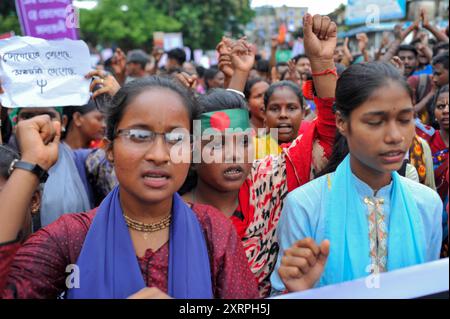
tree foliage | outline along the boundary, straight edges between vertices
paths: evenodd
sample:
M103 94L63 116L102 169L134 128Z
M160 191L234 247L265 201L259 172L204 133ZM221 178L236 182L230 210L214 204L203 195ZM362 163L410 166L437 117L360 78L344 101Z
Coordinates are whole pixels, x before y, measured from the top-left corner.
M125 48L131 48L135 47L150 48L153 34L157 31L168 32L183 32L184 44L194 49L214 49L216 45L224 34L237 37L243 34L243 28L252 18L254 13L250 6L250 0L98 0L98 5L92 10L81 9L79 15L82 39L95 44L103 44L108 45L115 44ZM14 31L20 35L20 26L16 16L14 0L0 0L0 32Z
M13 31L18 35L22 34L21 33L20 24L15 11L15 0L0 0L0 34L8 32Z
M254 12L250 7L250 0L151 0L154 5L168 15L175 18L182 24L182 30L186 45L194 48L213 49L225 33L234 37L243 35L243 26L248 23L253 18Z
M172 32L181 30L181 24L174 19L167 16L158 10L151 4L152 0L101 0L97 6L91 10L80 10L80 22L82 38L92 43L115 44L125 48L138 47L148 47L154 31L159 31Z

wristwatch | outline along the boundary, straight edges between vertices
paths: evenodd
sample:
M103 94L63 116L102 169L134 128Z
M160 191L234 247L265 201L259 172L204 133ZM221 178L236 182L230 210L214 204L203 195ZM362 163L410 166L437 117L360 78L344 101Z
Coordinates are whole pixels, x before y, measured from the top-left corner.
M39 180L40 183L45 183L49 176L46 170L45 170L40 166L38 164L34 164L23 161L16 159L11 163L11 164L8 172L10 176L14 169L17 169L15 168L26 170L31 172L37 176Z

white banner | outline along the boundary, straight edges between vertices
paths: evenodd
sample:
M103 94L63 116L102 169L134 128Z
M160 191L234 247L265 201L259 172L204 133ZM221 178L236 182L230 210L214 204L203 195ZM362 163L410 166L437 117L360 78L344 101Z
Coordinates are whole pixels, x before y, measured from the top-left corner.
M372 274L364 278L353 281L323 287L274 297L273 299L413 299L442 294L448 299L449 283L449 258L439 260L380 274Z
M182 33L164 33L164 49L166 52L176 48L183 48L184 46Z
M59 40L49 41L42 39L30 37L14 37L9 39L0 40L0 81L5 93L0 96L0 100L3 106L8 107L55 107L86 104L90 97L89 86L90 80L83 77L91 70L90 61L90 54L86 43L80 40Z

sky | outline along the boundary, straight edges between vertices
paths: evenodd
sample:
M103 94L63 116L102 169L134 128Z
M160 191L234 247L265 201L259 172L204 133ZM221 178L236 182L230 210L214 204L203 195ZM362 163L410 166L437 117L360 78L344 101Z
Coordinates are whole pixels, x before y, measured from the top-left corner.
M263 6L261 5L281 6L283 5L295 7L307 7L309 8L308 12L312 14L327 14L331 12L335 9L342 3L347 3L347 0L252 0L251 7Z

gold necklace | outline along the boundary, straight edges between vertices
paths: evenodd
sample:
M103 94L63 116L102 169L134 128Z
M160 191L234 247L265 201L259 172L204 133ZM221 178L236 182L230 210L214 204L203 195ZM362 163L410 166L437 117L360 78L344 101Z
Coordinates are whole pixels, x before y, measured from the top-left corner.
M151 233L159 231L165 229L170 226L171 222L171 214L169 214L159 221L155 223L150 224L146 224L135 220L124 214L124 216L127 226L132 229L140 232L144 232L144 238L147 239L149 233Z

